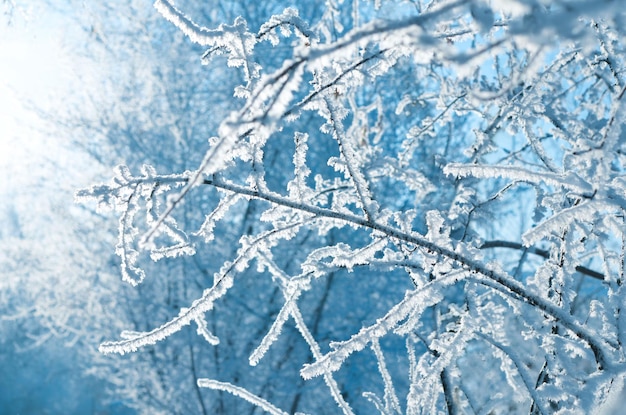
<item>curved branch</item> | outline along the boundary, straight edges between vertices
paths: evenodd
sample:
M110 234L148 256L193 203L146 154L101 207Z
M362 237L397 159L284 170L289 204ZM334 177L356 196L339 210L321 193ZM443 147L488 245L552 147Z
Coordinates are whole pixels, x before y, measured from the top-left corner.
M99 351L104 354L113 353L123 354L136 351L140 347L154 344L181 330L185 326L189 325L193 321L199 318L205 313L213 308L215 301L224 296L232 286L234 277L237 272L237 268L241 263L250 259L250 252L262 241L274 234L287 231L296 226L301 226L299 222L278 229L274 229L257 236L257 239L239 253L238 257L232 263L227 263L216 277L213 286L205 290L200 298L194 301L189 308L182 308L177 316L159 327L147 332L137 332L127 333L122 340L103 342L99 347Z
M207 388L230 393L235 396L239 397L243 399L256 407L260 408L273 415L287 415L287 413L276 407L266 400L258 396L253 394L246 389L227 382L222 382L212 379L202 378L197 380L197 385L201 388Z
M539 309L551 317L562 326L574 334L589 346L595 357L599 370L604 370L609 364L607 346L616 349L620 346L610 339L604 338L586 327L561 308L540 296L529 292L523 284L503 272L491 269L487 266L450 248L443 247L427 239L423 236L415 232L405 232L392 226L382 224L364 217L349 213L334 211L330 209L312 205L298 201L292 200L277 193L259 190L239 185L213 177L209 179L197 180L197 174L192 173L190 178L188 174L155 177L148 179L163 182L182 182L189 186L190 182L208 185L232 192L237 193L309 214L313 217L333 219L382 233L393 239L416 246L446 258L452 261L471 273L479 274L501 287L503 292L508 292L514 298L522 299L526 303ZM138 178L127 182L131 184L138 181L146 182L147 178Z
M603 370L608 364L605 344L615 348L620 347L607 339L603 339L574 319L562 309L545 299L531 293L518 281L503 273L488 268L484 265L451 249L440 246L415 233L407 233L388 225L384 225L357 215L333 211L328 209L291 200L275 193L267 193L237 185L214 178L205 180L201 183L226 190L243 194L253 198L264 200L274 204L309 213L317 217L323 217L339 220L383 233L390 237L428 250L451 260L470 272L480 274L499 285L512 294L524 299L528 304L536 307L552 317L561 325L572 332L580 339L588 344L594 354L599 369Z

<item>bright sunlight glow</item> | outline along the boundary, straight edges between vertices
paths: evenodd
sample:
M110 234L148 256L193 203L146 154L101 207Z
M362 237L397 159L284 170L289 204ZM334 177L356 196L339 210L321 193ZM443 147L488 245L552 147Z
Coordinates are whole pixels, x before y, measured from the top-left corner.
M57 144L42 134L41 119L37 116L35 111L49 112L58 101L58 97L68 90L70 83L65 69L68 58L62 47L62 34L60 25L49 21L41 22L34 20L25 22L21 21L15 22L11 27L0 27L0 171L4 180L0 180L0 191L7 191L9 187L15 187L18 183L25 184L29 181L24 175L37 165L36 159L42 155L47 158L54 158Z

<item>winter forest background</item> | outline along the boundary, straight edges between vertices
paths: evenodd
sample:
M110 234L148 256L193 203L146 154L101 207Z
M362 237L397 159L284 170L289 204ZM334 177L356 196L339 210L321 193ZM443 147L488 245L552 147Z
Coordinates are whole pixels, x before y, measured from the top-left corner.
M625 7L619 0L482 0L158 1L0 0L0 169L0 413L5 414L557 414L619 414L625 406L626 348L626 138Z

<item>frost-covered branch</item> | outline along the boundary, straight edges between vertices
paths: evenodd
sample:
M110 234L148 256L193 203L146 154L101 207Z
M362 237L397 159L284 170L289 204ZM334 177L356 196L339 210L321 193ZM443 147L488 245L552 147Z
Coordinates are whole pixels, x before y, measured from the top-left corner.
M489 178L500 177L523 181L527 181L534 184L539 184L543 183L549 185L561 187L576 192L582 196L587 198L591 198L595 192L591 185L573 173L565 174L560 175L548 172L536 172L514 166L491 166L451 164L444 167L444 173L460 177L464 177L471 176L479 178Z
M254 5L247 20L227 15L232 24L216 24L204 13L205 28L166 0L157 0L154 7L192 42L209 48L204 57L224 53L227 59L202 59L209 92L184 108L206 107L202 115L166 128L191 131L172 163L143 168L138 176L122 166L110 183L77 192L77 199L92 199L120 214L117 252L125 279L138 284L153 270L148 258L167 269L168 292L183 292L163 313L166 324L125 332L121 341L102 343L101 351L125 353L172 336L193 322L197 327L191 341L211 344L215 354L203 360L206 370L233 383L199 380L198 385L237 396L270 413L284 413L270 402L292 402L290 411L336 407L345 414L359 413L374 405L381 413L494 412L569 410L575 411L578 401L603 404L625 363L619 331L624 324L622 298L626 149L621 138L626 117L621 80L625 65L618 7L610 2L562 1L548 7L540 1L495 3L481 0L415 1L411 7L391 2L329 2L305 12L290 8L270 17L274 4ZM283 385L283 370L302 376L296 392ZM318 376L325 382L308 396L303 392ZM240 379L251 370L259 374L259 385ZM211 93L225 83L229 93L218 99ZM397 342L405 343L407 356L399 356ZM532 376L544 362L539 385ZM531 262L526 253L545 259Z
M221 382L210 379L202 378L197 381L199 387L212 389L227 392L239 397L247 401L251 404L262 409L268 413L274 415L287 415L287 413L279 409L267 401L249 392L248 390L226 382Z
M440 246L419 235L407 233L395 228L359 216L327 209L288 199L279 195L261 192L256 189L240 186L214 178L215 179L204 179L202 183L242 195L267 201L280 206L307 213L309 217L319 217L339 220L379 232L391 238L414 245L453 261L468 271L480 274L523 299L529 304L538 308L555 318L557 322L573 332L591 347L600 368L606 367L607 361L605 346L612 343L605 340L599 340L596 334L590 331L558 307L553 304L530 292L520 283L502 273L489 268L448 248ZM178 318L174 324L169 324L150 333L140 341L148 341L139 345L152 343L168 336L173 328L176 332L183 325L189 324L192 315L186 312ZM130 340L124 342L103 346L103 351L111 351L126 352L137 348L135 340ZM198 305L191 308L195 312L202 313L208 311L212 307L212 303L216 297L209 292ZM175 180L186 183L191 179L181 176L167 176L157 180L165 182ZM229 287L232 282L232 277L227 279ZM219 289L219 297L226 292Z

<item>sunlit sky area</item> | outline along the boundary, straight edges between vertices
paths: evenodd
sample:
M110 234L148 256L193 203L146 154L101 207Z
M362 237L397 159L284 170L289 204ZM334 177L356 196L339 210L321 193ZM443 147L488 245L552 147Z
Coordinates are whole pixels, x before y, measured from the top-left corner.
M59 147L63 142L63 138L47 135L43 116L37 114L52 114L56 111L62 111L61 105L71 99L72 81L72 60L64 43L71 32L64 23L62 16L51 12L41 13L20 9L13 14L10 25L0 24L0 168L4 179L0 181L0 190L5 192L12 188L26 185L44 173L40 170L42 159L52 161L62 156ZM48 171L44 174L49 178L56 172Z
M16 2L11 16L2 15L4 3L0 0L0 238L7 238L17 249L0 254L0 261L4 267L0 272L0 292L8 293L7 287L23 284L35 293L41 286L48 299L56 296L57 305L71 303L73 295L84 299L90 292L76 291L62 299L47 288L65 284L72 288L85 283L85 275L71 268L71 252L63 251L63 240L82 212L72 199L75 190L93 183L95 172L111 168L98 165L78 149L71 130L56 121L74 117L84 94L97 88L95 64L87 65L79 49L85 44L84 31L75 14L64 12L63 7L71 7L64 1L49 1L45 6L32 1ZM30 335L21 326L12 331L11 318L0 318L0 325L11 334L0 344L0 413L38 414L43 413L98 413L100 406L108 405L98 397L102 385L86 378L81 368L76 366L76 350L69 347L57 353L56 346L68 346L67 339L50 341L42 337L42 346L36 350L23 346L18 336ZM28 293L18 300L5 294L0 300L8 310L14 301L31 302ZM25 311L33 316L47 312L34 304ZM85 340L82 347L95 350L96 344Z

